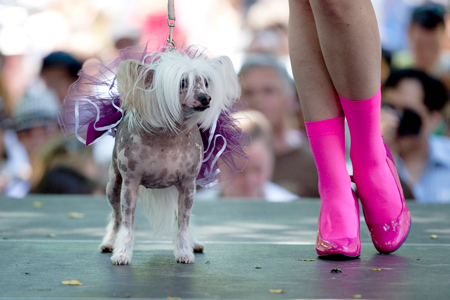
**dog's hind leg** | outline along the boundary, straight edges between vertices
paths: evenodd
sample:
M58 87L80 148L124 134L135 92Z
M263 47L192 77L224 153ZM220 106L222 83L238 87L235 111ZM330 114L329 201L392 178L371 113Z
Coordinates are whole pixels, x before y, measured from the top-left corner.
M193 243L193 249L194 253L203 253L204 249L204 244L199 242L194 236L191 232L191 236Z
M111 252L114 250L114 246L115 238L120 226L122 220L120 204L120 197L122 182L122 178L120 174L117 170L114 170L112 163L109 172L109 181L107 185L106 192L108 200L113 210L111 214L109 222L106 229L106 234L102 242L99 247L101 252Z
M176 243L175 253L175 257L178 263L193 263L195 258L193 253L194 245L194 241L189 229L189 225L190 217L193 205L195 193L195 184L190 183L189 185L179 187L178 212L178 231Z
M117 235L115 242L113 254L110 261L117 265L123 265L128 264L131 260L133 252L134 236L133 227L135 210L136 206L139 182L124 178L124 184L122 184L121 193L121 201L122 225Z

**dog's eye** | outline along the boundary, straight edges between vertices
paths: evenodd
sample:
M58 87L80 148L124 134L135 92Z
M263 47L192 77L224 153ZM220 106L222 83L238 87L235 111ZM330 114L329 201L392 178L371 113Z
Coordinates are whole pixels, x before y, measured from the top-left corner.
M186 87L186 83L185 79L182 79L180 83L180 88L183 89Z
M204 83L206 88L208 88L209 84L207 79L204 79Z

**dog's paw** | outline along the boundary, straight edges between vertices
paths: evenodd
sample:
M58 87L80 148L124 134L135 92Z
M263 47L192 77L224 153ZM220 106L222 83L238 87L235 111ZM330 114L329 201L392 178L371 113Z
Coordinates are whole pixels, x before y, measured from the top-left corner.
M126 265L130 263L131 261L131 257L128 256L123 254L114 254L111 258L112 263L116 265Z
M190 263L194 263L195 257L193 253L192 252L182 253L181 252L176 255L176 259L178 263L184 263L188 264Z
M100 244L99 248L100 252L105 253L109 253L113 252L114 248L115 247L111 244L102 244L104 243Z
M194 243L194 245L193 249L194 253L203 253L204 249L204 244L200 243L196 242L198 243Z

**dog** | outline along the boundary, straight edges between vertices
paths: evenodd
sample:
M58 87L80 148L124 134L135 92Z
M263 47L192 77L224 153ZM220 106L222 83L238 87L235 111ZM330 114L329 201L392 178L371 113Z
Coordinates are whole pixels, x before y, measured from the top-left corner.
M158 233L174 234L175 258L178 263L193 263L195 259L194 252L203 252L204 245L197 241L190 231L190 217L196 191L196 182L204 157L204 143L199 131L214 128L218 115L229 111L234 103L239 99L240 89L237 76L230 58L223 56L210 60L202 55L190 55L185 52L172 50L146 56L142 61L128 59L121 62L117 70L117 79L121 108L124 113L123 119L117 127L116 135L106 192L109 203L113 209L105 237L99 247L101 252L112 252L111 260L114 265L125 265L131 262L134 242L133 224L136 205L139 197L142 208L152 224L152 229Z

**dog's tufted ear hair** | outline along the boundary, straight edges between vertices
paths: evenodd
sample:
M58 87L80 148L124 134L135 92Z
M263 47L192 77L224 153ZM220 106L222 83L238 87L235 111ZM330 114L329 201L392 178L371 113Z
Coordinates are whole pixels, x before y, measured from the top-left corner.
M230 100L234 101L240 97L240 87L237 75L232 62L228 56L221 56L216 58L215 58L210 62L213 67L217 70L220 75L220 79L224 87L224 91L229 99Z
M230 70L234 70L234 68L231 59L227 56L219 56L221 57L217 57L211 60L211 65L215 67L217 69L222 69L223 71Z
M129 60L122 61L119 65L117 73L117 77L119 82L129 82L134 85L144 89L149 89L153 80L153 76L154 72L150 67L139 62L138 61L129 59Z
M151 67L134 60L124 60L119 64L117 72L117 80L121 104L121 106L125 111L134 108L142 111L145 101L142 99L146 99L148 92L151 88L154 71Z

